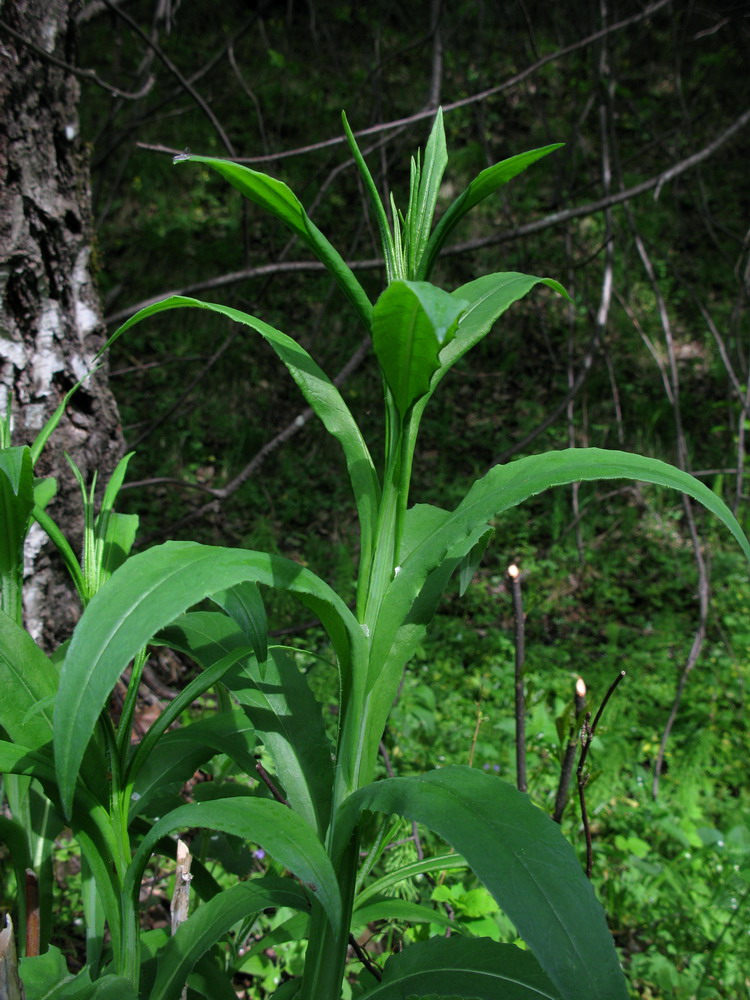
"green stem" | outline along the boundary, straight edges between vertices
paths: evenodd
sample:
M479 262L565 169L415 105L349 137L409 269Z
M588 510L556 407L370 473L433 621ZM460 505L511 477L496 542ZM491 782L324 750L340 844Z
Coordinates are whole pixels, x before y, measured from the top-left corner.
M117 732L117 753L120 766L124 773L130 740L133 718L137 702L137 698L142 674L148 654L147 647L144 647L137 655L134 660L126 696Z
M18 625L23 625L22 584L22 560L19 560L19 564L0 576L0 608Z
M340 1000L349 940L349 931L355 891L357 866L359 858L359 836L355 833L340 856L333 859L335 869L338 872L343 904L342 922L337 928L333 928L321 906L316 903L312 914L309 941L306 956L301 988L297 996L299 1000ZM332 834L328 844L334 843Z

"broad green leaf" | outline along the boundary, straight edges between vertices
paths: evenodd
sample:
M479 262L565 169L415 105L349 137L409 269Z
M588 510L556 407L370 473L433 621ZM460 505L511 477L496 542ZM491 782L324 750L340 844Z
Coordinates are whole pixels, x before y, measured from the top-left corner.
M693 497L721 520L737 540L746 556L750 559L750 545L736 519L722 500L701 482L688 474L656 459L623 452L597 449L569 449L523 458L508 464L491 468L485 476L476 481L451 516L404 560L399 573L390 584L385 595L373 641L371 663L385 663L400 627L429 575L447 559L463 558L476 542L475 530L504 511L549 488L574 482L623 478L669 487Z
M362 1000L447 1000L560 1000L561 996L555 989L530 953L508 944L498 944L487 939L470 939L454 936L450 938L434 938L427 942L413 944L389 959L384 968L382 982L364 994ZM607 995L603 994L596 1000L608 1000Z
M75 630L63 664L54 716L55 757L61 800L68 813L80 763L99 714L123 669L160 629L176 619L183 612L206 597L246 580L290 591L317 615L327 630L337 654L344 684L349 684L352 658L363 664L365 657L365 638L355 618L335 592L310 571L282 557L244 550L206 546L189 542L169 542L128 559L91 600Z
M13 741L35 749L49 742L52 737L52 705L58 689L58 671L26 631L0 609L0 710L0 725ZM48 706L37 710L40 705Z
M100 585L103 585L124 562L129 555L135 540L139 525L139 516L135 514L125 514L117 512L111 512L108 517L103 542L100 569Z
M199 308L215 312L256 331L266 340L289 371L309 405L328 431L339 443L343 451L360 521L363 563L368 559L373 540L380 493L380 486L375 467L363 437L341 394L328 377L304 349L290 337L259 319L236 309L183 296L173 296L142 309L122 325L109 339L108 346L135 324L157 313L181 307Z
M302 889L292 880L269 877L263 877L244 882L225 890L208 902L201 905L178 929L159 953L157 977L149 994L149 1000L178 1000L187 975L197 960L240 921L270 907L287 907L300 910L309 910L309 901Z
M215 830L234 835L260 845L280 863L294 873L321 903L333 927L338 927L341 919L342 906L338 882L330 860L321 842L306 822L291 809L274 800L255 797L241 797L195 802L179 807L154 824L138 848L125 878L123 889L124 894L137 894L145 867L156 844L165 835L194 828Z
M440 366L438 355L442 346L448 343L454 335L457 324L466 304L440 289L423 282L393 281L379 297L374 309L372 334L374 350L399 412L403 418L411 406L429 391L431 377Z
M244 582L224 592L212 595L212 600L225 611L248 639L258 660L263 663L267 657L267 619L263 600L257 585L251 582Z
M255 729L242 712L236 710L207 717L182 728L165 733L158 742L158 752L150 754L139 768L133 787L132 802L129 814L131 820L140 813L154 814L148 807L158 791L173 783L183 784L207 761L217 753L227 754L245 773L251 774L255 763L254 750L256 743Z
M627 1000L627 990L603 911L572 849L558 826L523 794L500 779L466 767L449 767L422 775L378 781L356 792L342 807L352 823L351 811L367 810L398 814L428 826L460 852L517 928L564 1000Z
M92 982L89 970L85 968L74 977L68 970L66 960L58 948L51 946L44 955L20 959L19 968L27 1000L138 1000L138 995L128 979L112 975L107 975Z
M31 513L34 506L34 481L30 448L25 447L12 447L0 450L0 532L0 577L15 571L23 557L23 542L27 532Z
M296 196L286 184L272 177L231 161L193 155L181 155L175 158L176 162L191 161L205 164L217 172L244 196L277 218L301 238L303 242L326 267L347 296L361 317L365 325L369 329L372 306L362 286L338 252L310 219Z
M443 378L458 360L489 333L500 316L514 303L525 296L536 284L543 284L567 298L567 292L556 280L513 272L485 275L460 287L451 294L461 301L468 304L461 316L454 336L439 352L439 364L431 376L429 389L415 405L413 417L409 429L409 446L413 451L422 414Z
M326 733L321 707L314 697L304 676L282 649L271 647L269 658L262 669L251 658L235 666L224 676L223 682L239 702L274 760L277 774L289 802L322 837L329 823L332 779L332 749ZM226 616L205 612L195 612L182 617L160 634L160 638L172 647L188 654L207 670L218 658L245 642L243 635Z
M226 685L241 704L275 763L277 773L291 806L323 837L330 821L331 795L333 780L333 748L327 735L321 707L312 694L305 677L284 650L271 647L267 663L259 665L251 660L237 666L225 678Z
M405 251L408 262L407 277L416 280L422 273L421 264L428 242L441 182L448 160L442 110L438 109L425 152L424 162L420 171L418 191L412 191L406 222L406 230Z
M472 208L535 162L564 145L559 143L550 145L516 155L483 170L455 200L443 215L433 232L421 262L418 278L424 280L428 278L440 251L453 229Z

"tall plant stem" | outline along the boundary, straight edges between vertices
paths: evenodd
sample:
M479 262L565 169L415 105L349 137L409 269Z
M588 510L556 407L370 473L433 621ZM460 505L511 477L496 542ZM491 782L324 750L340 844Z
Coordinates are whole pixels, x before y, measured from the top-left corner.
M349 929L353 905L359 856L359 835L355 833L339 857L334 859L334 867L338 873L343 905L341 924L334 929L320 905L316 903L312 914L309 941L300 991L297 996L299 1000L336 1000L340 997L349 943ZM333 826L328 842L333 844Z

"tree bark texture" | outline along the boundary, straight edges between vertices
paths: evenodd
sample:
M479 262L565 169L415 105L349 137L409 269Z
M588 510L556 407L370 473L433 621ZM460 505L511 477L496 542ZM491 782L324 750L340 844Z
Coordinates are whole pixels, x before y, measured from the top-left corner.
M0 0L0 367L0 408L11 406L14 444L30 443L68 391L85 374L105 335L92 271L92 228L88 164L77 115L79 87L76 77L60 63L72 65L75 59L75 0ZM71 400L67 412L36 467L36 474L56 477L59 491L48 510L77 548L81 529L81 500L63 454L66 450L80 467L87 483L96 469L103 484L123 450L116 405L104 369L86 381ZM34 526L28 539L24 604L27 626L37 639L48 645L68 635L77 615L77 604L41 530Z

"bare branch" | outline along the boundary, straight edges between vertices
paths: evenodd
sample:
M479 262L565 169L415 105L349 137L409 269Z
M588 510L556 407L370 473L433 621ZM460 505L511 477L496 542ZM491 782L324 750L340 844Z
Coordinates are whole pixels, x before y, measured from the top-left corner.
M141 88L135 92L124 91L105 81L92 69L81 69L52 55L9 26L4 20L0 19L0 29L34 53L38 57L51 64L56 66L77 77L92 82L116 97L127 100L137 100L147 95L154 85L155 79L151 74Z

